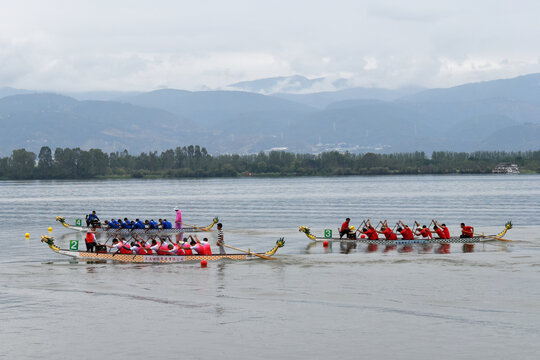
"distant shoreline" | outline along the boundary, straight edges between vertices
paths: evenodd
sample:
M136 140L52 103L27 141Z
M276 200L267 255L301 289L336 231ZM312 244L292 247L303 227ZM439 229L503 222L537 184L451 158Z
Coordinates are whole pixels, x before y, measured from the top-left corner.
M363 154L342 153L334 151L317 154L298 154L281 151L261 152L257 154L241 155L210 155L204 147L191 145L160 152L142 153L138 155L131 155L126 151L107 154L100 149L82 150L78 148L57 148L54 152L48 147L42 147L39 155L22 149L14 150L10 157L0 158L0 180L75 180L108 179L166 179L183 178L188 179L257 177L262 178L285 177L339 176L430 175L490 174L498 166L509 164L517 167L522 174L540 174L540 151L513 152L485 151L469 153L443 152L433 152L429 158L424 152L384 154L367 153Z

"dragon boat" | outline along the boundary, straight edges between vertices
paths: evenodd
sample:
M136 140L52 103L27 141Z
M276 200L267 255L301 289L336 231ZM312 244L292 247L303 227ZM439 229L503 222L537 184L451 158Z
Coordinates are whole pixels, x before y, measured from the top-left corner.
M252 260L257 259L276 260L274 255L280 247L283 247L285 243L284 238L277 239L275 247L265 253L254 253L249 250L238 253L224 254L200 255L152 255L122 254L115 252L108 252L102 253L90 252L68 249L62 249L55 245L53 236L41 236L41 242L45 243L56 253L83 260L96 261L107 261L125 263L165 264L199 262L203 260L209 261L230 260Z
M366 238L359 238L355 239L345 238L335 238L331 236L316 236L311 234L309 226L300 226L299 231L304 233L312 242L324 242L357 243L392 246L390 245L410 245L421 244L425 245L430 244L450 244L454 243L465 244L470 244L495 241L512 241L510 240L501 238L506 234L506 232L512 228L512 223L510 221L505 224L504 230L498 234L494 235L475 234L475 237L469 238L451 237L447 239L442 239L438 238L428 239L419 238L411 240L405 240L401 239L397 240L393 240L381 239L373 240ZM330 232L325 231L325 234L330 234Z
M114 234L127 235L136 233L142 235L170 235L179 233L200 232L209 232L215 224L219 222L218 217L215 217L210 225L203 227L199 227L194 225L190 225L186 227L179 229L174 228L168 229L127 229L123 228L117 229L107 229L100 227L95 228L95 232L100 233ZM76 226L70 225L66 222L65 217L61 216L57 216L56 221L60 222L63 226L71 230L79 232L84 232L89 231L92 227L82 226Z

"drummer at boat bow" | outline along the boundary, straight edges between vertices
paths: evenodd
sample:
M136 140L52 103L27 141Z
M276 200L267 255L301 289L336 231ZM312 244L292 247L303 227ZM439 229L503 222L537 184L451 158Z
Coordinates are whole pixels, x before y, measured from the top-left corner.
M96 211L91 211L93 212L87 215L86 216L86 223L88 227L92 227L91 226L95 227L99 227L100 225L100 221L96 214Z
M95 238L96 240L95 233L95 228L92 228L91 230L87 232L85 239L86 247L88 252L94 252L94 249L97 244L96 243Z
M460 238L472 238L474 234L474 227L470 226L466 226L465 223L461 223L462 235L461 233Z
M350 234L350 218L346 218L345 223L344 221L340 229L340 240L345 234L347 237L348 238Z

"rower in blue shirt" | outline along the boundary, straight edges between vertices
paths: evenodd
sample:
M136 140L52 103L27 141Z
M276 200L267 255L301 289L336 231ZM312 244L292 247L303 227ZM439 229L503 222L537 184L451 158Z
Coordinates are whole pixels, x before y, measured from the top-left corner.
M170 222L165 219L164 218L162 225L163 223L163 229L172 229L172 225L171 222Z
M120 227L118 222L116 220L112 219L111 220L108 224L109 225L109 229L118 229Z
M120 220L119 220L121 228L124 229L129 229L130 225L128 221L127 222L127 218L125 218L124 221Z
M145 225L141 220L137 219L136 219L136 221L133 227L135 229L145 229Z
M92 226L93 227L100 226L99 219L96 214L96 211L91 211L93 212L87 215L86 216L86 223L88 227Z
M158 223L156 222L152 219L151 219L148 224L149 229L157 229L158 227Z

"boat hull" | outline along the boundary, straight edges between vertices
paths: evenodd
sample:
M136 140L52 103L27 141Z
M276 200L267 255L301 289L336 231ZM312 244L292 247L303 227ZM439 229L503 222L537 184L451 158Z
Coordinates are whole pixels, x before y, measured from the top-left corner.
M497 241L484 236L478 236L471 238L463 238L455 237L447 239L425 239L403 240L392 240L380 239L376 240L364 239L345 239L333 238L315 237L313 238L309 237L310 240L314 242L335 242L368 244L387 245L404 245L427 244L441 244L458 243L462 244L477 243L492 241Z
M197 262L204 260L208 261L231 260L244 260L259 259L254 255L247 254L203 255L187 255L183 256L169 255L137 255L113 253L98 253L60 249L57 250L53 249L60 254L83 260L100 261L98 260L128 263L137 263L160 264L182 263Z

